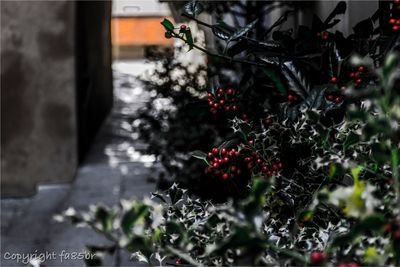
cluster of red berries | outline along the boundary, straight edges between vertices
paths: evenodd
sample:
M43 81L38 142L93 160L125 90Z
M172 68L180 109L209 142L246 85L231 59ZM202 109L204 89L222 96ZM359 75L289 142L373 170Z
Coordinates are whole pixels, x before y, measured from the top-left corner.
M336 102L334 103L338 104L342 102L342 98L341 96L336 94L331 93L326 95L326 99L329 101Z
M211 93L208 93L208 103L210 107L210 111L212 114L216 114L220 111L225 112L237 112L238 108L237 103L236 105L237 100L236 98L240 93L240 91L236 91L236 92L232 89L228 89L226 90L222 89L218 89L215 95Z
M241 174L242 170L234 165L228 164L235 160L240 156L240 152L235 149L231 149L229 150L225 148L220 149L218 148L213 148L211 152L207 155L209 166L206 171L212 173L217 176L221 176L225 180L229 178L233 178L237 175Z
M395 240L400 240L400 231L399 226L394 222L389 223L385 224L384 229L385 233L393 235L392 236L394 241Z
M362 84L363 80L362 80L361 76L365 70L364 66L359 66L356 71L350 73L349 76L354 82L356 86L357 84L357 86L361 84Z
M317 36L321 38L322 40L327 41L329 39L330 35L331 34L327 31L323 31L322 33L320 32L317 33Z
M244 160L248 169L252 170L256 168L260 168L258 169L265 175L269 177L270 177L277 174L283 167L282 163L278 161L270 163L266 162L257 152L253 152L251 156L248 156L244 158Z
M395 31L399 30L400 28L400 19L391 18L390 20L389 18L389 24L392 24L392 30Z

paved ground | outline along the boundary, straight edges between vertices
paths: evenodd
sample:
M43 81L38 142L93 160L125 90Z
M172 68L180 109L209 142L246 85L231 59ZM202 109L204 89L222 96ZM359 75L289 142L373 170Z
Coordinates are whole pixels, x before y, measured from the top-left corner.
M147 177L154 176L159 168L154 162L154 157L141 154L146 145L137 140L137 135L126 120L129 115L134 113L147 100L148 92L144 91L140 83L132 76L142 73L144 69L151 69L152 65L147 65L142 62L118 62L113 64L114 72L114 81L115 99L113 111L107 119L98 135L94 144L85 162L78 170L76 179L72 184L64 185L50 185L40 186L38 193L35 197L27 199L7 199L1 201L1 266L24 266L11 259L4 259L11 257L12 253L27 254L47 252L56 254L55 259L46 261L44 266L83 266L83 260L69 260L64 258L62 262L59 253L68 252L81 252L86 244L98 245L107 244L107 240L87 228L77 228L67 223L58 223L53 220L53 215L60 213L67 208L71 206L77 209L87 209L89 204L102 203L109 205L116 205L121 198L141 198L154 190L155 185L147 181ZM114 265L115 259L109 257L106 261L108 265ZM131 264L126 257L122 261L122 265Z

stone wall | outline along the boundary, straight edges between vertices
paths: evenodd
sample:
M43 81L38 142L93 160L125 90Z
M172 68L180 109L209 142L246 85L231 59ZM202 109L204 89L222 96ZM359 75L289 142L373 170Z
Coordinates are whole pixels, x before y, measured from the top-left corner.
M73 177L77 163L76 155L77 151L75 100L74 22L75 18L75 4L71 1L43 2L7 1L1 3L1 148L2 152L1 165L1 185L2 197L11 196L23 196L35 193L37 183L42 182L69 182Z
M64 0L56 1L1 1L1 163L1 189L2 197L28 196L35 193L37 185L41 183L65 183L73 180L80 157L82 159L98 129L112 104L112 92L110 26L111 2L79 2Z

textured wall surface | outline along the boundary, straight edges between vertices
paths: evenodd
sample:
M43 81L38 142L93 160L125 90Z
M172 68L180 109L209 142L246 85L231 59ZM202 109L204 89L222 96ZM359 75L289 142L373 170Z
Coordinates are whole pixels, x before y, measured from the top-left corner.
M34 193L38 183L45 182L67 182L72 180L77 166L77 137L75 103L75 62L74 41L75 19L75 3L71 1L31 1L9 1L1 3L1 148L2 152L1 165L1 185L2 197L13 196L26 196Z

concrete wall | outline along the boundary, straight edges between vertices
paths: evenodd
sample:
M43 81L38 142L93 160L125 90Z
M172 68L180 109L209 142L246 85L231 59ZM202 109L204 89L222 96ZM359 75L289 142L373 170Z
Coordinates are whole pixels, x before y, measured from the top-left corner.
M75 99L75 74L74 45L75 3L71 1L43 2L11 1L1 2L1 147L2 151L1 166L1 187L2 197L11 196L23 196L35 193L36 184L40 182L69 182L73 177L77 163L77 149Z
M66 0L56 1L1 1L1 167L1 189L2 197L10 197L28 196L35 193L37 185L41 183L63 183L72 181L80 159L83 159L97 131L112 105L111 43L110 30L111 2L78 2Z

